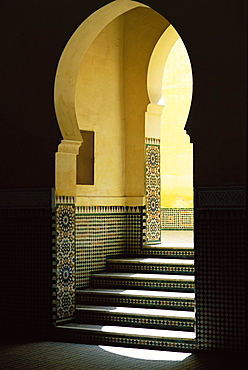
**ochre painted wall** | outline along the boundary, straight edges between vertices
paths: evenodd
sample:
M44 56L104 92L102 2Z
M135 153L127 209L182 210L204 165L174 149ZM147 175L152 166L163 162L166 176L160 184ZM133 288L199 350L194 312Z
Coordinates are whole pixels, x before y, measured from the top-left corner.
M149 103L147 92L147 71L151 53L159 38L169 24L167 20L149 8L138 8L128 12L109 23L95 39L91 45L82 61L77 81L77 92L75 104L78 124L80 130L89 130L95 132L95 174L94 185L77 185L77 204L84 205L110 205L114 204L123 205L140 205L144 204L145 188L144 169L145 121L145 112Z
M192 97L192 74L190 61L185 47L180 37L176 42L171 51L166 62L163 79L163 95L165 107L161 119L161 208L189 208L193 207L193 145L190 140L184 129L185 124L187 119Z
M78 80L78 89L81 93L77 95L77 117L80 130L91 130L95 132L95 177L93 186L78 186L78 194L85 196L93 196L97 197L102 196L123 197L125 190L125 156L125 130L123 110L123 91L122 87L123 73L122 69L123 39L122 35L123 29L123 22L122 17L118 17L107 26L104 29L90 46L82 63Z

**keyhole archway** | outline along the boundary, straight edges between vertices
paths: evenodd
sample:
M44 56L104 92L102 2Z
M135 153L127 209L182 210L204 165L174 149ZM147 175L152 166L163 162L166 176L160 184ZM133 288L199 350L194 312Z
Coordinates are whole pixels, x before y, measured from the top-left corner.
M142 242L148 244L161 243L160 188L160 143L161 117L164 107L162 91L164 68L168 55L179 36L169 21L146 5L133 1L123 0L110 3L94 13L82 23L69 40L60 58L55 81L55 110L63 139L56 154L56 181L55 188L57 199L63 198L60 212L70 212L72 223L75 215L75 209L80 208L87 212L107 214L114 212L122 215L128 209L128 213L141 213L137 217L139 226L132 224L129 235L132 244L134 238L140 248L140 230L145 225L146 231ZM94 177L90 183L84 184L76 182L80 156L80 146L84 147L85 133L93 133L94 141L90 147L93 154ZM64 240L70 240L72 250L74 241L73 236L78 224L76 222L73 231L59 232L57 250L61 252L59 258L70 265L71 276L70 285L59 284L60 297L56 305L61 308L63 295L75 294L75 266L72 259L63 258ZM77 281L88 283L89 268L81 265L78 269L83 278L76 276ZM115 244L115 254L121 253L118 248L126 243L127 224L122 240ZM59 309L61 319L73 314L73 306L67 313ZM107 223L109 215L102 221ZM103 268L102 263L103 257L98 268ZM141 219L145 212L146 218Z
M112 2L91 15L75 32L66 46L59 62L55 82L55 109L63 139L56 155L56 194L71 196L112 197L127 198L121 203L143 205L148 202L146 198L147 192L147 181L144 166L145 159L143 149L144 141L151 139L160 140L161 115L164 106L162 93L164 68L168 55L179 36L173 26L164 18L150 8L140 3L126 0ZM90 185L77 186L77 161L79 150L84 140L83 132L95 131L95 143L93 163L95 178ZM112 151L117 151L116 160L111 159L113 178L104 179L105 167L108 162L108 146ZM154 196L150 202L154 214L154 206L160 208L158 203ZM98 158L103 158L102 163L98 164ZM106 190L111 182L115 185ZM110 52L113 49L118 49L117 53ZM111 42L115 46L111 50ZM111 131L115 133L111 139ZM103 101L100 95L105 96ZM106 127L110 126L109 133ZM103 77L107 75L108 81ZM122 148L118 152L117 147Z

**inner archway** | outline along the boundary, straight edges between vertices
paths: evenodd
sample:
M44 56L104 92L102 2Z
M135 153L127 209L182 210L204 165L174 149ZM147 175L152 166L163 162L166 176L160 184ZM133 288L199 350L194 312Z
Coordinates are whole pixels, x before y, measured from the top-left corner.
M55 90L55 107L63 138L56 155L57 235L57 313L59 321L69 318L75 313L75 289L88 287L94 271L99 272L106 270L106 260L109 255L133 255L144 251L145 244L160 242L160 159L161 117L164 107L162 88L165 61L179 36L175 30L165 18L148 7L136 2L123 0L114 2L96 12L81 25L69 41L61 57L56 77ZM76 174L80 166L79 158L85 161L89 160L94 167L87 181L83 178L79 181ZM91 155L87 156L79 152L80 145L90 149ZM191 295L193 276L186 277ZM192 296L187 296L188 302L192 309L193 301ZM174 270L178 272L178 266L174 266ZM156 262L152 268L157 269ZM191 332L190 339L195 336Z
M175 233L172 231L180 231L181 236L179 239L185 238L185 242L193 241L193 229L194 225L193 212L193 145L190 141L190 137L186 133L184 129L189 112L192 96L192 73L190 61L187 51L181 38L178 39L172 48L166 62L163 77L163 98L165 106L162 113L161 120L161 224L162 234L168 238L175 239ZM188 231L183 234L181 231ZM165 233L163 230L170 231Z
M193 149L189 137L184 129L187 120L192 98L192 72L189 57L182 40L171 24L160 38L153 51L150 61L148 72L148 90L150 101L146 114L146 171L147 217L146 244L160 244L162 240L161 235L161 229L168 230L193 230ZM154 157L154 163L151 162Z

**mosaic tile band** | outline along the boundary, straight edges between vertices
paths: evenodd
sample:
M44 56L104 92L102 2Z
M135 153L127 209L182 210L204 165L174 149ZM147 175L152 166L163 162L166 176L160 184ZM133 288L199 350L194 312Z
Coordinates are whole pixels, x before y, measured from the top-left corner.
M57 312L57 319L65 319L73 316L75 309L75 208L73 204L57 204L56 213L56 222L57 244L56 276Z
M194 299L169 299L171 298L165 299L161 298L139 297L129 298L131 297L125 297L125 295L112 297L113 296L104 296L104 298L101 296L91 294L87 296L82 294L77 294L77 304L94 304L103 303L107 305L125 305L133 307L134 306L140 306L156 308L178 309L190 311L193 311L195 306Z
M194 228L194 212L193 208L161 208L161 229L164 230L193 230Z
M204 187L197 187L194 192L195 206L196 209L242 209L246 208L246 186L208 186Z
M159 140L157 139L146 138L146 243L160 243L161 239L161 231L160 208L160 189L161 185L160 174L160 149ZM151 144L151 142L155 142L158 144Z
M155 349L156 348L161 349L159 348L167 349L165 347L177 349L192 350L196 348L196 344L194 340L190 340L182 342L180 339L173 339L169 340L164 338L159 339L155 338L134 338L126 336L117 336L109 334L101 333L96 334L90 333L88 334L84 333L84 340L87 343L105 344L118 345L140 347L147 348L147 347ZM69 341L77 341L79 344L81 340L80 330L79 332L73 329L68 329L63 332L65 339Z

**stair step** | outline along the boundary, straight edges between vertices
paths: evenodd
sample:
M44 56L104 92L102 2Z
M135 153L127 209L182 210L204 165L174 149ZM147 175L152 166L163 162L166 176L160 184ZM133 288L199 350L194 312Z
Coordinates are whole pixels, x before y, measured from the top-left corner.
M78 289L76 292L76 304L93 304L117 305L124 305L130 307L145 307L171 309L181 310L194 311L194 304L195 294L186 292L169 292L163 291L141 290L106 289L99 289L94 288L90 289Z
M159 290L159 289L168 290L179 291L183 291L194 292L194 276L186 275L176 275L158 274L126 273L114 273L102 272L100 273L95 273L91 275L91 287L107 287L111 286L113 288L131 287L133 288Z
M131 307L93 306L85 306L79 305L76 309L76 319L77 323L100 324L103 322L106 324L113 324L118 322L124 325L143 326L150 328L158 328L178 330L183 330L194 331L195 320L195 316L194 312L159 309L135 308Z
M144 257L146 258L114 258L108 259L107 264L107 270L112 271L120 271L124 272L133 271L158 272L158 273L165 272L176 274L181 273L193 275L194 273L194 260L190 259L154 258L150 258Z
M173 350L183 349L188 350L194 349L196 344L195 339L195 333L186 331L176 331L159 329L141 328L106 325L96 325L72 323L57 326L57 332L62 331L63 340L91 344L104 344L108 345L110 344L120 346L156 349L161 349L165 350L168 348L173 348Z

